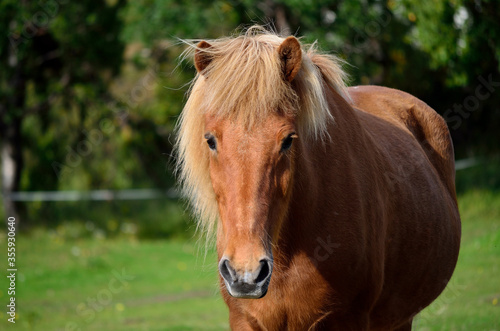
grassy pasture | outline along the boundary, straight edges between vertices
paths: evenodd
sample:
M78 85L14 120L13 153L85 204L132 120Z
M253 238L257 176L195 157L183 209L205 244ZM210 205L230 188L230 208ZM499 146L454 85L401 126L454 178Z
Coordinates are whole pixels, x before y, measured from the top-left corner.
M227 330L228 313L217 291L217 273L214 252L209 252L205 259L194 240L177 239L167 240L138 240L133 236L118 236L111 239L105 237L79 236L74 223L67 223L50 230L38 228L17 237L16 252L18 270L16 292L17 321L15 326L8 322L5 307L7 301L6 254L2 253L0 288L0 301L4 310L0 316L0 330ZM457 269L446 291L429 307L422 312L415 320L414 330L500 330L500 191L478 188L461 191L459 199L463 228L462 246ZM0 252L6 252L6 233L0 233Z

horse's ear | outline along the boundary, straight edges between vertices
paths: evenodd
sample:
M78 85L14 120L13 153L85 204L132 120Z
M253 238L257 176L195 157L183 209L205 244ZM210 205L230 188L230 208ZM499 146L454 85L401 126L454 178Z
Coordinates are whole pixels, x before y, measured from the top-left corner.
M282 43L278 48L278 52L281 62L282 68L284 75L285 79L289 82L291 82L299 71L301 67L302 57L302 53L300 44L298 40L293 36L288 36Z
M203 73L203 70L211 63L212 59L212 55L208 52L206 50L211 47L212 47L209 43L205 41L202 41L198 43L194 56L195 67L199 73Z

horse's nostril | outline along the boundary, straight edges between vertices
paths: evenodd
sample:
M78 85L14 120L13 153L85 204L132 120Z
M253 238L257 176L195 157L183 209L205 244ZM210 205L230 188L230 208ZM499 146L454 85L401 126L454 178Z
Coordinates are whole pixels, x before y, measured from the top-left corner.
M253 299L262 298L267 292L273 267L273 259L265 258L259 261L259 266L253 270L248 270L248 269L238 272L233 268L229 259L224 257L221 260L219 264L219 270L220 274L224 280L227 289L230 295L237 298L249 298Z
M219 268L220 272L223 278L228 282L232 282L236 281L236 274L234 270L232 268L229 263L229 260L225 259L220 263Z
M231 265L230 261L226 257L220 261L219 266L219 271L221 275L228 285L233 286L260 286L270 277L272 270L272 260L266 259L260 260L260 264L258 269L252 272L247 271L242 273L238 273Z
M260 261L261 265L261 268L257 277L255 280L255 283L259 283L265 280L269 275L271 271L270 266L270 262L267 260L262 260Z

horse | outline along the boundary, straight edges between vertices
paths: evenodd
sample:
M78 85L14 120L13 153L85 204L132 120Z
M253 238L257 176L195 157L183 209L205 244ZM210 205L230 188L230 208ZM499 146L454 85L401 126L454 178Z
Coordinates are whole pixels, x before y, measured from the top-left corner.
M189 200L200 231L216 244L221 295L229 310L229 323L232 330L411 330L413 318L444 290L455 268L459 252L461 228L455 189L454 150L449 132L444 119L420 99L399 90L375 86L347 87L343 60L318 50L315 44L306 45L294 36L285 37L257 25L235 36L209 40L186 41L197 72L188 91L188 97L178 121L177 141L178 173L183 193Z

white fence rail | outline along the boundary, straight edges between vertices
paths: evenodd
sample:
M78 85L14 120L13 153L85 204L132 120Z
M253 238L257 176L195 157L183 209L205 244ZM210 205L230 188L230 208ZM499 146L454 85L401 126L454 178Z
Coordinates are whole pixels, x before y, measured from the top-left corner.
M100 201L123 200L133 200L170 199L178 199L180 196L178 191L174 189L163 190L157 189L128 189L126 190L102 190L80 191L29 191L13 192L7 197L12 201L74 201L89 200ZM463 170L479 164L479 160L474 158L456 160L455 165L455 170Z
M479 164L480 162L478 159L474 158L467 158L469 159L464 159L455 161L455 169L457 170L461 170L469 168Z

